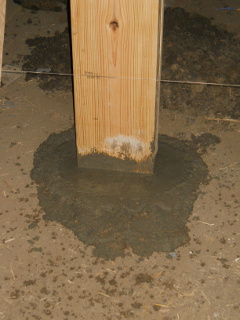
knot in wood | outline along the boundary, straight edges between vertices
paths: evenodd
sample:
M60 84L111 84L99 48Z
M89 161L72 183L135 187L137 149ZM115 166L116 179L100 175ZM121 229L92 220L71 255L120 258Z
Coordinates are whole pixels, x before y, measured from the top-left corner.
M118 21L114 20L110 22L109 27L115 32L119 27Z

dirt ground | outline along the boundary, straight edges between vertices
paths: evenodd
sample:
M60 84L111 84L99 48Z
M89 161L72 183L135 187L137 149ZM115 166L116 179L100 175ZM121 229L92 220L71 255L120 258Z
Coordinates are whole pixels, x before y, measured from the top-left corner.
M239 102L240 88L223 87L209 88L198 86L163 84L159 120L159 133L183 141L193 141L193 137L208 133L221 139L214 147L209 146L201 156L209 170L209 182L200 185L198 195L187 223L190 241L172 252L155 252L146 257L133 253L132 248L126 248L124 256L108 260L94 255L94 247L83 243L67 228L60 223L44 219L44 210L39 204L37 185L31 178L35 151L53 133L59 133L73 126L73 97L70 83L50 90L41 86L43 78L29 77L26 82L25 75L4 73L0 99L0 137L1 141L0 158L0 229L1 233L0 254L0 319L12 320L49 319L71 320L76 319L100 319L195 320L238 320L240 316L240 252L239 248L240 178L240 106ZM240 8L239 0L191 0L169 1L166 10L166 28L163 61L163 77L182 80L240 84L239 73L239 40L240 10L214 10L225 7ZM22 70L24 63L30 63L33 52L28 39L58 37L67 29L68 19L66 10L58 11L33 10L24 8L11 0L7 0L7 11L3 69ZM43 66L42 60L36 68L49 68L49 57ZM174 29L167 23L173 15L180 18L173 19ZM57 71L63 71L66 66L56 65ZM198 33L199 24L206 31L202 34ZM191 29L196 31L195 37L190 37ZM201 63L205 68L192 68ZM196 13L211 20L196 17ZM176 5L185 9L173 9ZM179 32L179 42L175 39ZM180 53L174 56L174 50ZM186 28L184 21L189 23Z

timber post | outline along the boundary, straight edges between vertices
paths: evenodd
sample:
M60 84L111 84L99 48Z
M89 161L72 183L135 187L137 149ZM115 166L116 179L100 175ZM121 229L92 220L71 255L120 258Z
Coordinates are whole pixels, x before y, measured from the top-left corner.
M0 87L1 85L2 67L3 52L4 36L5 25L6 7L6 0L0 0Z
M158 113L160 89L160 82L155 79L160 79L161 65L161 54L164 4L162 0L71 0L71 18L74 90L76 138L78 161L79 167L85 167L147 173L153 173L155 155L157 151L158 137Z

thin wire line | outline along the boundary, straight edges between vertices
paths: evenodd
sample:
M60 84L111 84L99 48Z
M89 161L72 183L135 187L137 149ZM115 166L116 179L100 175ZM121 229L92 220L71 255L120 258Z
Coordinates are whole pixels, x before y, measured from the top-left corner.
M121 77L107 76L103 76L88 74L75 74L75 76L85 77L90 78L103 78L116 79L137 80L144 80L160 82L165 83L186 84L189 85L197 85L216 86L231 87L240 88L240 84L219 83L209 82L194 81L176 80L157 79L147 78L137 78ZM2 73L8 73L29 74L45 75L64 76L74 76L74 74L70 73L63 73L35 71L26 71L10 70L4 69L3 68Z
M201 82L195 81L197 82L191 81L171 80L167 80L161 79L163 80L156 80L158 81L168 83L173 83L188 84L201 85L218 86L231 87L240 88L240 84L234 84L222 83L206 82Z
M4 69L3 68L2 73L11 73L26 74L28 73L33 74L46 75L50 75L67 76L73 76L73 74L69 73L57 73L53 72L33 71L14 70L10 70Z

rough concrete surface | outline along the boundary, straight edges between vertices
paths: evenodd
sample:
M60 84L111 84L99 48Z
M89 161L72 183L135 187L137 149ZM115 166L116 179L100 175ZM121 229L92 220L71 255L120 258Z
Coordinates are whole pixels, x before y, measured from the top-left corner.
M177 139L159 135L158 153L155 162L155 169L153 174L142 174L77 167L75 135L73 128L58 134L52 134L37 150L34 157L34 165L31 176L38 186L39 203L46 213L44 219L59 222L73 231L81 241L88 245L93 245L95 248L93 252L96 256L108 259L114 259L119 256L124 256L125 249L130 249L141 257L147 257L156 252L171 252L189 240L186 223L195 201L200 183L207 182L207 168L193 146L189 146Z

